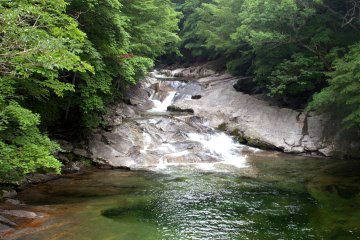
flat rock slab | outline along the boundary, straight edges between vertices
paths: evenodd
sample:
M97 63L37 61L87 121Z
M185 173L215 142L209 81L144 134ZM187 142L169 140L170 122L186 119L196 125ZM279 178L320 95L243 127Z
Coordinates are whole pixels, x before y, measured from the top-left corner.
M0 223L0 234L3 234L13 229L14 228L12 228L7 225ZM3 236L0 235L0 239L6 239L1 237Z
M34 218L42 217L42 216L37 214L37 213L24 210L5 210L0 213L16 217L23 218L36 219Z
M4 217L0 215L0 224L4 224L10 227L16 227L17 225L17 224Z

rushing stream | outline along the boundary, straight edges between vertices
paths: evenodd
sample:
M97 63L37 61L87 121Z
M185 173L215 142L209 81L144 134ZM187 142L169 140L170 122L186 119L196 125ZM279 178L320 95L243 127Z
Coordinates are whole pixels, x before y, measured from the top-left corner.
M49 219L35 228L25 229L13 235L11 239L34 240L60 239L65 240L198 240L293 239L360 239L360 166L358 162L295 156L275 152L263 151L238 144L229 136L214 129L208 128L205 123L194 121L191 126L180 132L181 143L171 139L156 143L156 133L144 129L141 154L157 156L157 160L150 164L140 164L133 162L135 171L127 172L119 170L102 170L56 180L27 189L20 194L21 200L50 215ZM169 105L177 99L191 96L199 87L191 83L156 75L161 80L170 86L167 96L151 96L155 106L139 120L139 124L156 126L170 117L182 124L181 116L169 116L166 110Z

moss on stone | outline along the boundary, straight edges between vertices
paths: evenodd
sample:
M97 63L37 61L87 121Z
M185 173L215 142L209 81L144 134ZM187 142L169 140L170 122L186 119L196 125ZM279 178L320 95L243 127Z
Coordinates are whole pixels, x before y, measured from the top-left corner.
M220 124L217 128L218 130L223 132L227 132L228 128L227 124L225 123Z
M248 142L246 138L245 138L243 133L242 132L241 133L239 129L235 129L231 131L230 134L234 139L236 141L242 144L247 144Z
M238 129L234 128L229 134L234 138L234 140L242 144L267 150L277 150L276 147L275 147L260 140L248 137L242 132Z

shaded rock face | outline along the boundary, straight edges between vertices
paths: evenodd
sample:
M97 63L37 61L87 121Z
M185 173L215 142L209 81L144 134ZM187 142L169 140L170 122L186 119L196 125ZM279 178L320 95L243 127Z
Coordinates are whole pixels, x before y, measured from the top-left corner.
M241 78L235 82L236 83L232 86L234 87L236 91L241 92L247 94L259 94L263 92L264 92L265 89L262 88L257 85L253 78L247 77L243 78Z

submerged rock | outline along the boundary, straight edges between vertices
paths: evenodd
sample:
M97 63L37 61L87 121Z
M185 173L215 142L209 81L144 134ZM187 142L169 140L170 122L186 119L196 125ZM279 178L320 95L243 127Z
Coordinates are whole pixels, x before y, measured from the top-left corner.
M15 198L17 196L17 192L14 190L2 190L2 197L5 198Z
M5 202L13 205L21 205L21 202L19 200L15 199L6 199Z
M4 224L10 227L15 227L18 225L12 221L11 221L8 219L0 215L0 224ZM0 227L0 232L1 230L1 225Z
M40 217L42 217L33 212L22 210L5 210L0 213L16 217L23 218L28 218L32 219Z
M4 234L9 231L13 229L14 228L12 228L9 226L5 224L0 223L0 234ZM4 239L6 238L1 238L1 237L0 235L0 239Z

